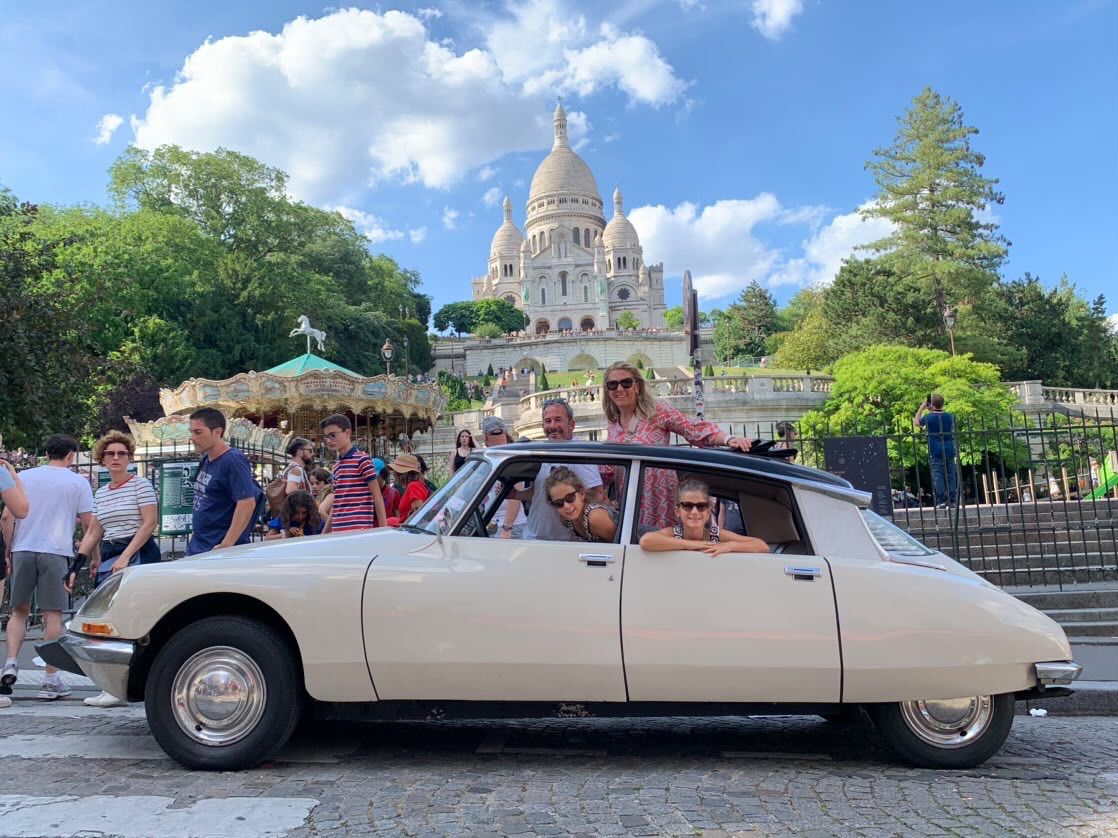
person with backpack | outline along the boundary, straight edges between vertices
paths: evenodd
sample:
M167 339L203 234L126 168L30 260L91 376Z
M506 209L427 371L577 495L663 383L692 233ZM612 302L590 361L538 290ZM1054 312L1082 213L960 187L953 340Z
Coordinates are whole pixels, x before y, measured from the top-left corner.
M192 534L187 547L187 556L249 542L263 494L253 477L251 466L246 456L225 441L226 417L215 408L201 408L189 416L191 441L197 451L203 455L195 482L192 521Z
M288 444L287 451L290 461L283 471L266 486L265 491L268 499L269 511L272 515L278 515L283 510L285 498L295 492L312 492L309 471L314 467L314 445L310 440L297 436Z

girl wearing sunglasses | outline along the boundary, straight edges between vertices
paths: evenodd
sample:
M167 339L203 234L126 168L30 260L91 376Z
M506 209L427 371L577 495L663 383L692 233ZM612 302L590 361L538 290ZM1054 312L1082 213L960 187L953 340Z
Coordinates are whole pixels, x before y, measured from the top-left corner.
M690 418L672 406L657 401L648 387L639 369L624 360L612 364L605 372L601 396L607 422L608 442L668 446L673 433L682 437L695 447L726 446L747 453L751 444L749 440L732 436L720 430L715 424ZM645 476L645 492L640 513L640 524L645 527L670 527L676 518L675 509L677 481L675 471L667 469L649 469ZM613 476L611 467L602 467L603 482L608 482Z
M584 483L571 469L559 467L552 470L546 480L545 486L549 504L556 509L563 524L578 540L588 542L613 542L616 532L616 523L611 509L604 505L588 502Z
M649 551L690 550L700 551L712 556L733 552L748 553L768 553L770 548L763 540L719 528L712 519L712 502L707 484L693 479L688 479L679 483L677 495L677 511L679 523L672 527L668 527L643 535L639 542L642 549Z

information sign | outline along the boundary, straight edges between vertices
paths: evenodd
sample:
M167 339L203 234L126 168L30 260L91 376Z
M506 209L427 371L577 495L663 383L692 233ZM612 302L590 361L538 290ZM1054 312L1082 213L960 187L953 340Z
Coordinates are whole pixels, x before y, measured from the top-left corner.
M823 439L825 466L828 471L847 480L856 488L872 494L871 508L880 515L891 516L893 512L892 496L887 442L884 436L860 436Z
M194 482L197 474L198 462L194 461L176 461L159 463L159 512L160 534L164 536L191 534L194 493Z

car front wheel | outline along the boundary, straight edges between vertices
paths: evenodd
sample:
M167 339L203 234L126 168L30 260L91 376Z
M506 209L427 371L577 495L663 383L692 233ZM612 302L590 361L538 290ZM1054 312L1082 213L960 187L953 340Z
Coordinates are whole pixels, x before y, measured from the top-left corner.
M953 769L972 768L984 762L999 750L1007 737L1013 722L1014 708L1013 693L940 700L918 700L876 705L872 713L877 729L890 748L906 761L920 767Z
M159 652L152 665L145 689L145 706L149 726L157 742L173 758L189 768L208 770L234 770L252 767L274 755L287 742L299 720L302 690L293 652L280 634L261 621L237 616L206 618L179 631Z

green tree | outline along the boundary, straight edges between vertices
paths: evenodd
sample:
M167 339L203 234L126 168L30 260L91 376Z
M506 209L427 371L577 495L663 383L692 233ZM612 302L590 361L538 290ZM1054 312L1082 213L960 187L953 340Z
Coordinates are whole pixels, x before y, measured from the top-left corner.
M980 174L986 158L971 146L971 139L979 130L965 124L960 105L927 87L914 100L908 111L899 120L898 132L891 146L876 149L867 166L880 190L876 200L863 213L865 217L887 219L893 226L893 233L866 247L881 256L899 282L920 289L938 317L947 306L972 305L983 299L998 280L998 271L1006 256L1008 243L998 232L997 225L986 215L992 206L1003 203L1005 197L995 189L998 181ZM941 337L946 338L945 330L940 323Z
M714 341L718 357L727 360L741 356L753 356L765 354L765 340L777 331L776 305L773 296L754 280L742 293L737 301L716 319L714 329Z
M831 332L820 309L809 314L794 331L783 333L785 338L777 350L773 359L773 365L780 368L798 370L822 370L830 366L838 357L833 344Z
M684 312L682 304L665 309L664 314L665 327L676 332L684 327Z
M501 337L504 333L500 327L492 322L486 321L479 323L474 327L473 332L474 337L491 339Z
M490 323L498 327L500 334L507 334L525 329L528 324L528 318L522 311L504 299L485 299L472 302L477 324Z
M451 329L459 336L464 333L471 334L477 322L477 313L473 301L464 301L446 304L434 313L433 323L435 328L440 331Z
M495 374L493 368L492 363L490 363L487 368L486 375L488 376L492 376Z
M622 330L634 330L640 327L640 320L630 311L624 311L618 316L617 323L617 327Z

